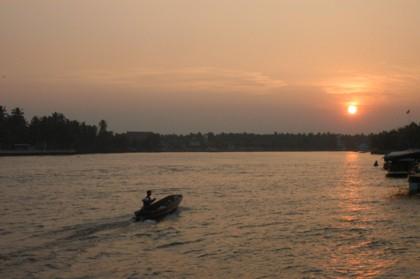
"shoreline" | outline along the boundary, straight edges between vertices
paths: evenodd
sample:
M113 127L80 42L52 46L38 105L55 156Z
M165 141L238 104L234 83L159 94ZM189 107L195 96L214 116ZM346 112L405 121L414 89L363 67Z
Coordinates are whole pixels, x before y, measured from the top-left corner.
M74 150L0 150L0 157L13 156L42 156L61 155L74 155L79 153Z
M104 152L78 152L74 150L48 150L44 151L38 150L25 151L9 150L0 150L0 157L8 157L31 156L61 156L82 155L105 154L114 154L137 153L242 153L255 153L262 152L260 153L271 152L353 152L374 154L375 155L383 154L385 153L369 152L361 152L357 150L292 150L261 150L255 149L257 150L172 150L150 151L126 151Z

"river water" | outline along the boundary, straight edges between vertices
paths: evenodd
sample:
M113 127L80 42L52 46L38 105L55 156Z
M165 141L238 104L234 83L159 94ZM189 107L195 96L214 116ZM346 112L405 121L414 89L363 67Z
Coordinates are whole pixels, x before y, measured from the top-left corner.
M420 198L407 196L407 180L385 178L383 170L373 167L373 162L381 157L368 154L345 152L268 152L264 153L171 153L94 155L35 157L0 157L0 278L304 278L420 278ZM147 189L152 189L155 197L178 193L183 194L184 199L178 211L158 223L151 221L133 223L130 219Z

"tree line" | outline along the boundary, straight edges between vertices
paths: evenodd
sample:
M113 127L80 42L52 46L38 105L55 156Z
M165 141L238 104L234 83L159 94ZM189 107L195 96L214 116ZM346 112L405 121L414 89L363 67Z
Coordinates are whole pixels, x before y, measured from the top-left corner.
M70 120L61 113L55 112L48 116L34 116L29 122L25 117L22 108L15 108L8 112L4 106L0 106L0 149L11 150L24 146L37 150L73 150L78 153L103 152L156 151L274 151L357 150L383 152L413 148L420 148L420 125L415 123L394 130L373 134L346 135L329 133L300 133L296 134L286 133L259 134L249 133L221 133L217 134L211 133L193 133L185 135L161 135L154 133L142 133L138 132L116 133L108 130L107 122L103 119L96 125L91 125L74 120Z
M325 151L348 150L358 150L367 144L368 137L363 135L350 136L327 133L300 133L296 134L286 133L261 134L247 133L222 133L218 134L210 133L205 134L197 133L193 133L186 135L161 135L162 147L163 151Z
M157 149L159 145L159 138L154 137L152 143L149 138L142 141L131 140L125 133L115 133L108 131L107 122L103 119L97 125L91 125L74 120L70 120L61 113L55 112L48 116L39 117L35 116L29 121L27 121L21 108L13 108L9 114L4 106L0 106L0 149L7 150L12 150L22 148L30 148L36 150L73 150L78 153L103 152L151 151Z
M395 150L416 149L420 149L420 123L411 122L412 123L403 127L389 131L385 131L375 134L370 135L370 143L373 150L377 150L385 152L389 152Z

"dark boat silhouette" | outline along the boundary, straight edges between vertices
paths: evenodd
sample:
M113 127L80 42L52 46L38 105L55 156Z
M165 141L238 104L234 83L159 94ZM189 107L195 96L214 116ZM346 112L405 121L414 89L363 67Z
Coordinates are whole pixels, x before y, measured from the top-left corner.
M170 195L154 203L147 207L148 208L143 207L139 210L135 212L134 221L140 221L148 219L155 220L159 220L171 213L177 210L179 204L181 203L183 196L179 194L175 195Z

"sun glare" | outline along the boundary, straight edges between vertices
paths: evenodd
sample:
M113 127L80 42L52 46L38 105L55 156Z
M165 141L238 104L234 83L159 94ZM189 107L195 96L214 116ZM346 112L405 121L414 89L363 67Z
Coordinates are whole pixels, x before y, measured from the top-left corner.
M358 107L355 105L354 104L350 104L349 106L348 104L347 111L348 113L352 115L356 114L358 111Z

